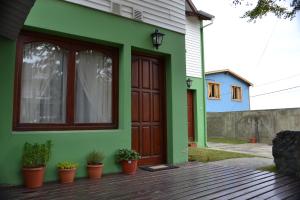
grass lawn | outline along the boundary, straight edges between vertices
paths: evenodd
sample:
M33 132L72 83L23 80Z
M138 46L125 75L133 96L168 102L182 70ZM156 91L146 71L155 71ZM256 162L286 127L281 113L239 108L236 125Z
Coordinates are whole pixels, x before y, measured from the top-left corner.
M277 172L276 166L274 165L269 165L271 166L267 166L259 169L258 170L264 171L275 172L273 173Z
M223 151L219 150L215 150L204 148L189 148L189 160L197 161L202 162L208 162L222 160L234 158L240 158L251 157L255 157L254 155L239 153Z
M230 138L216 138L210 137L212 138L208 138L208 142L222 143L233 144L243 144L248 143L247 141L238 139Z

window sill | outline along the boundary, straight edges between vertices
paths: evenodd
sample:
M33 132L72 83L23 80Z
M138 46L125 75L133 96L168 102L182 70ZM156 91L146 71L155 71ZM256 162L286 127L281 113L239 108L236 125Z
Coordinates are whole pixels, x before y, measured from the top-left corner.
M237 102L242 102L242 100L240 99L231 99L232 101Z
M210 97L207 99L212 100L221 100L221 98L214 98Z
M34 134L40 135L45 134L74 134L72 135L81 134L116 134L123 133L124 131L124 129L105 129L100 130L55 130L44 131L38 130L40 131L35 130L29 131L15 131L17 130L12 131L12 134L15 135Z
M74 125L58 124L18 124L13 127L13 131L19 132L34 131L40 131L44 132L53 131L87 131L94 130L98 131L105 130L113 130L118 129L118 127L117 123L113 123L109 124L78 124Z

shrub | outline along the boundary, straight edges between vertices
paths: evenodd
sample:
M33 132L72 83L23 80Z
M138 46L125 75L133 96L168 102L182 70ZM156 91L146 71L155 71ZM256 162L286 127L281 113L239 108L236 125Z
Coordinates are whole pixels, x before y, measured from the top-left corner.
M117 153L116 154L116 158L117 162L123 161L124 160L128 161L129 160L139 160L140 158L139 152L138 154L136 151L128 149L119 149Z
M101 152L95 151L93 151L89 153L87 157L87 163L90 165L95 165L102 164L102 162L104 158L104 154Z
M73 162L68 161L64 161L57 164L57 166L58 169L73 169L78 167L78 164Z
M52 144L50 140L49 140L44 144L39 144L37 143L31 144L27 142L24 144L23 151L22 160L22 164L24 168L33 168L46 166L46 165L50 158Z

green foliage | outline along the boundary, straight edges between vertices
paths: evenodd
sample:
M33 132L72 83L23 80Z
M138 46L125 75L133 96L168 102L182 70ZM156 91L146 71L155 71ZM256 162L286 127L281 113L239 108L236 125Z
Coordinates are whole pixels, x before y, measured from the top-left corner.
M138 160L140 159L140 155L136 151L128 149L119 149L116 154L116 158L117 162L123 161L124 160L128 161L129 160Z
M208 142L220 143L233 144L243 144L248 143L247 141L239 139L231 138L218 138L210 137L206 140L208 140Z
M68 161L64 161L57 164L57 166L58 169L73 169L78 167L78 164L73 162Z
M276 17L280 18L289 19L293 19L295 16L297 11L300 10L300 0L292 0L289 6L281 5L283 4L281 3L286 1L278 0L258 0L256 6L255 4L254 8L246 12L242 17L243 18L249 18L249 21L254 21L259 18L261 18L269 13L273 13ZM251 0L233 0L233 4L237 5L241 5L245 1L247 6L248 5L252 6Z
M219 150L215 150L206 148L189 148L189 160L194 161L205 162L209 162L221 160L236 158L241 158L252 157L256 157L253 155L240 153L223 151Z
M89 153L87 157L87 163L90 165L95 165L102 164L102 162L104 158L104 154L101 152L95 151L93 151Z
M52 143L49 139L45 144L40 144L36 143L32 144L26 142L24 145L23 149L22 162L23 167L28 168L33 168L37 167L46 166L46 164L49 160L50 159Z
M264 167L257 169L263 171L267 171L276 173L277 171L277 169L275 165L272 165Z

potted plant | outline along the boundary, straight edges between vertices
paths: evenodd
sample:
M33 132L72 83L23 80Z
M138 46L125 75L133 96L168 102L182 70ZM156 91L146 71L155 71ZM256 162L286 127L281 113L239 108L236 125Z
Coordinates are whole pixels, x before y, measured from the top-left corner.
M34 188L41 187L43 184L44 177L44 173L46 165L49 160L51 152L51 148L52 144L50 140L49 140L44 144L37 144L39 143L31 144L26 142L24 145L23 149L22 160L22 166L23 166L22 170L24 182L25 187L30 188Z
M254 136L252 137L250 137L249 142L252 143L257 143L256 137Z
M119 149L116 155L117 162L120 162L122 166L123 173L131 175L136 173L138 160L140 159L140 155L136 151L128 149Z
M67 161L65 161L57 164L58 172L60 183L70 183L74 182L75 174L76 174L76 170L79 164L71 162Z
M93 151L89 153L87 157L87 167L88 177L91 179L97 179L101 178L103 169L103 165L104 166L102 162L104 158L104 157L103 153L97 151Z

